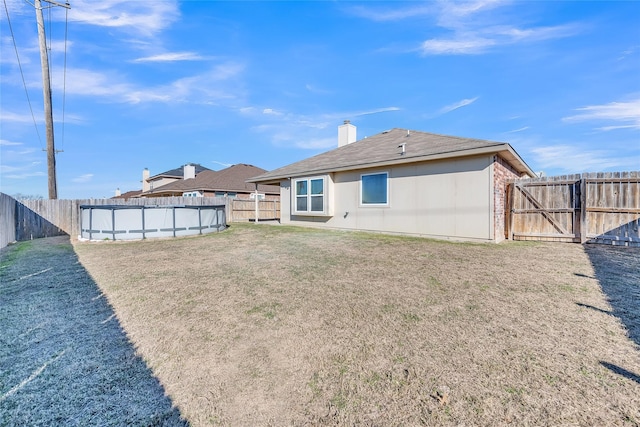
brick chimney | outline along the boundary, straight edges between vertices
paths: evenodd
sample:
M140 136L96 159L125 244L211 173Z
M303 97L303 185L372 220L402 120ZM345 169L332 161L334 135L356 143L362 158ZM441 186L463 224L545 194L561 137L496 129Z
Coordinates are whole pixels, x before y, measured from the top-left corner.
M338 126L338 148L352 143L356 141L356 127L350 123L350 120L345 120L343 125Z

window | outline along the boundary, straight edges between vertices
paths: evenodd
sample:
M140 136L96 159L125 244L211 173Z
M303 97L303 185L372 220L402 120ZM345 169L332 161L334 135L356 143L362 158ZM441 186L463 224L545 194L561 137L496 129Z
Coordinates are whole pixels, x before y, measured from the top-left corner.
M187 192L183 193L183 197L203 197L203 196L200 192L196 191L192 192Z
M224 197L235 198L237 197L237 193L235 192L229 192L219 191L215 191L215 193L214 193L216 197Z
M380 173L361 175L361 205L388 205L388 172Z
M320 177L318 178L311 178L299 179L294 181L295 195L295 212L300 213L313 214L311 213L326 214L325 193L326 182L324 177Z

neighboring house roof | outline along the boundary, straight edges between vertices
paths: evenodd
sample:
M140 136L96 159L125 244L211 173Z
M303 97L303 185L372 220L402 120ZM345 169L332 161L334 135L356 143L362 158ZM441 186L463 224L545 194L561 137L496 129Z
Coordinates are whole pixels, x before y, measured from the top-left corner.
M180 194L191 191L209 191L240 192L247 193L254 192L256 188L256 184L247 183L247 179L257 176L267 171L252 165L244 164L238 164L219 171L207 170L197 174L195 178L176 181L146 192L141 195L162 194L170 193L173 194ZM262 193L275 194L280 195L280 190L279 186L271 185L258 185L258 191Z
M184 175L184 166L170 170L150 177L149 180L152 180L165 177L169 177L174 178L183 179ZM204 171L209 171L210 169L203 166L199 164L191 163L195 167L195 171L196 177L200 173Z
M202 190L215 189L223 189L227 191L238 192L254 192L257 185L248 183L247 180L261 174L265 173L266 170L252 165L244 164L238 164L216 172L205 172L194 179ZM258 185L258 191L266 193L280 194L280 190L279 186L269 185Z
M139 196L142 192L142 190L132 190L134 191L130 191L120 194L122 195L112 197L112 199L126 199L133 198Z
M249 179L248 182L275 183L280 180L298 176L377 167L441 159L483 154L498 153L521 174L533 177L535 174L508 143L444 135L395 128L309 158ZM400 154L404 143L404 154Z

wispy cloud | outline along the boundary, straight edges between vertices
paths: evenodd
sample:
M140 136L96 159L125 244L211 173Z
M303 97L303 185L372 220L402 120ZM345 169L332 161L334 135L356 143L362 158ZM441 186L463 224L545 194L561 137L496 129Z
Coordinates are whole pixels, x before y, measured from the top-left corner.
M72 182L77 183L86 183L91 181L94 175L95 174L84 174L82 175L81 175L72 179Z
M19 180L26 179L36 177L46 176L46 173L40 171L36 171L34 172L10 173L3 175L4 178L11 179L21 179Z
M328 90L322 89L310 84L306 84L308 85L305 85L306 90L312 93L317 94L331 94L332 92Z
M623 123L620 125L610 125L597 128L598 130L607 131L619 129L640 129L640 98L626 102L612 102L607 104L582 107L575 110L579 113L562 119L566 122L574 122L595 121L599 122L610 121Z
M523 29L509 26L495 26L473 29L471 25L459 29L454 27L452 36L426 40L421 44L420 51L423 55L464 54L482 54L494 47L510 45L526 42L533 42L570 36L577 32L577 26L570 24L560 26L548 27L539 27Z
M372 110L356 112L349 116L347 117L357 117L366 115L370 115L388 112L398 111L402 110L398 107L384 107L386 108L381 108Z
M580 30L579 26L572 24L566 24L554 26L542 26L520 27L512 22L513 18L507 11L501 14L493 13L485 13L497 8L505 9L514 2L498 0L481 0L477 1L461 1L441 2L437 18L438 26L450 32L447 36L428 39L421 44L421 54L426 55L459 54L481 54L497 47L527 42L534 42L571 36Z
M431 39L423 42L420 49L421 53L425 55L432 54L436 55L443 54L480 54L485 52L487 48L496 44L497 43L493 40L485 38L480 38L474 35L465 35L455 39Z
M24 123L33 122L34 116L27 114L20 114L9 111L2 109L0 112L0 122L9 122ZM37 122L42 122L45 120L39 117L42 117L42 113L34 112L35 117Z
M536 164L541 168L547 170L553 169L565 173L576 173L588 171L599 171L615 169L620 170L633 169L637 169L637 165L640 164L640 156L630 157L620 157L616 156L615 152L604 150L590 150L578 145L554 145L534 148L530 150L535 158Z
M504 132L505 133L509 134L512 133L516 133L524 131L529 129L529 126L526 126L516 129Z
M580 31L580 27L574 24L568 24L553 26L537 26L521 27L512 22L514 17L506 13L486 13L498 8L505 8L515 3L510 1L496 0L479 0L477 1L446 1L432 2L419 6L388 8L380 8L376 6L363 6L352 8L352 13L363 18L375 21L394 21L413 18L427 19L434 23L429 22L428 27L433 30L441 29L442 35L429 38L420 43L417 48L412 50L424 55L463 55L482 54L501 46L536 42L570 36Z
M137 63L156 62L166 62L189 61L196 61L205 59L200 55L193 52L170 52L151 56L149 56L136 59L131 62Z
M476 98L464 99L444 107L439 110L439 114L445 114L447 113L458 109L469 105L475 102L479 97L474 97Z
M266 108L264 109L263 109L262 113L266 115L270 115L279 116L283 115L283 113L270 108Z
M0 139L0 146L16 146L23 145L22 143L18 142L14 142L3 139Z
M502 0L477 0L473 1L452 1L440 2L441 10L441 19L451 19L465 17L479 12L489 10L509 3L508 1Z
M298 148L316 150L337 147L337 126L343 120L361 116L399 111L400 107L386 107L363 110L337 112L314 115L302 115L279 110L277 114L265 114L263 109L256 107L244 107L237 111L262 122L252 127L253 131L270 135L271 143L277 146L286 146Z
M621 52L619 57L616 59L619 61L625 60L629 57L634 55L640 52L640 46L633 46Z
M84 69L68 69L66 89L67 94L101 97L110 101L134 104L149 102L180 103L184 102L203 103L210 103L237 98L237 93L229 82L241 74L245 68L242 64L228 62L216 66L204 73L175 80L164 85L149 87L128 81L126 76L109 72L101 72Z
M226 168L227 167L229 167L233 165L231 164L225 163L213 160L211 162L222 166Z
M45 172L41 170L40 162L32 161L28 161L29 153L27 149L23 152L17 153L10 153L9 159L3 159L3 161L0 165L0 171L2 174L2 179L11 179L22 180L34 177L46 176Z
M404 19L424 16L432 14L434 11L434 5L430 4L425 4L421 5L404 8L393 8L385 7L384 9L361 6L357 6L349 8L348 11L353 15L366 19L379 22L403 20Z
M141 1L119 0L103 0L99 2L84 0L75 0L72 8L69 12L69 18L74 21L97 26L119 28L145 35L152 35L165 28L178 19L179 15L179 6L177 1Z

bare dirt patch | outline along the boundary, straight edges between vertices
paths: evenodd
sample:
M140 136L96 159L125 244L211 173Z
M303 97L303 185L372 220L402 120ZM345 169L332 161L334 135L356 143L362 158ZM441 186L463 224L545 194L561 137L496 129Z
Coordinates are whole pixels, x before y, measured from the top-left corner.
M194 238L120 243L76 243L78 257L107 296L137 350L162 383L183 416L194 425L636 425L640 424L640 353L619 318L615 316L583 246L570 244L514 243L499 245L451 243L412 238L262 225L235 225L226 232Z

